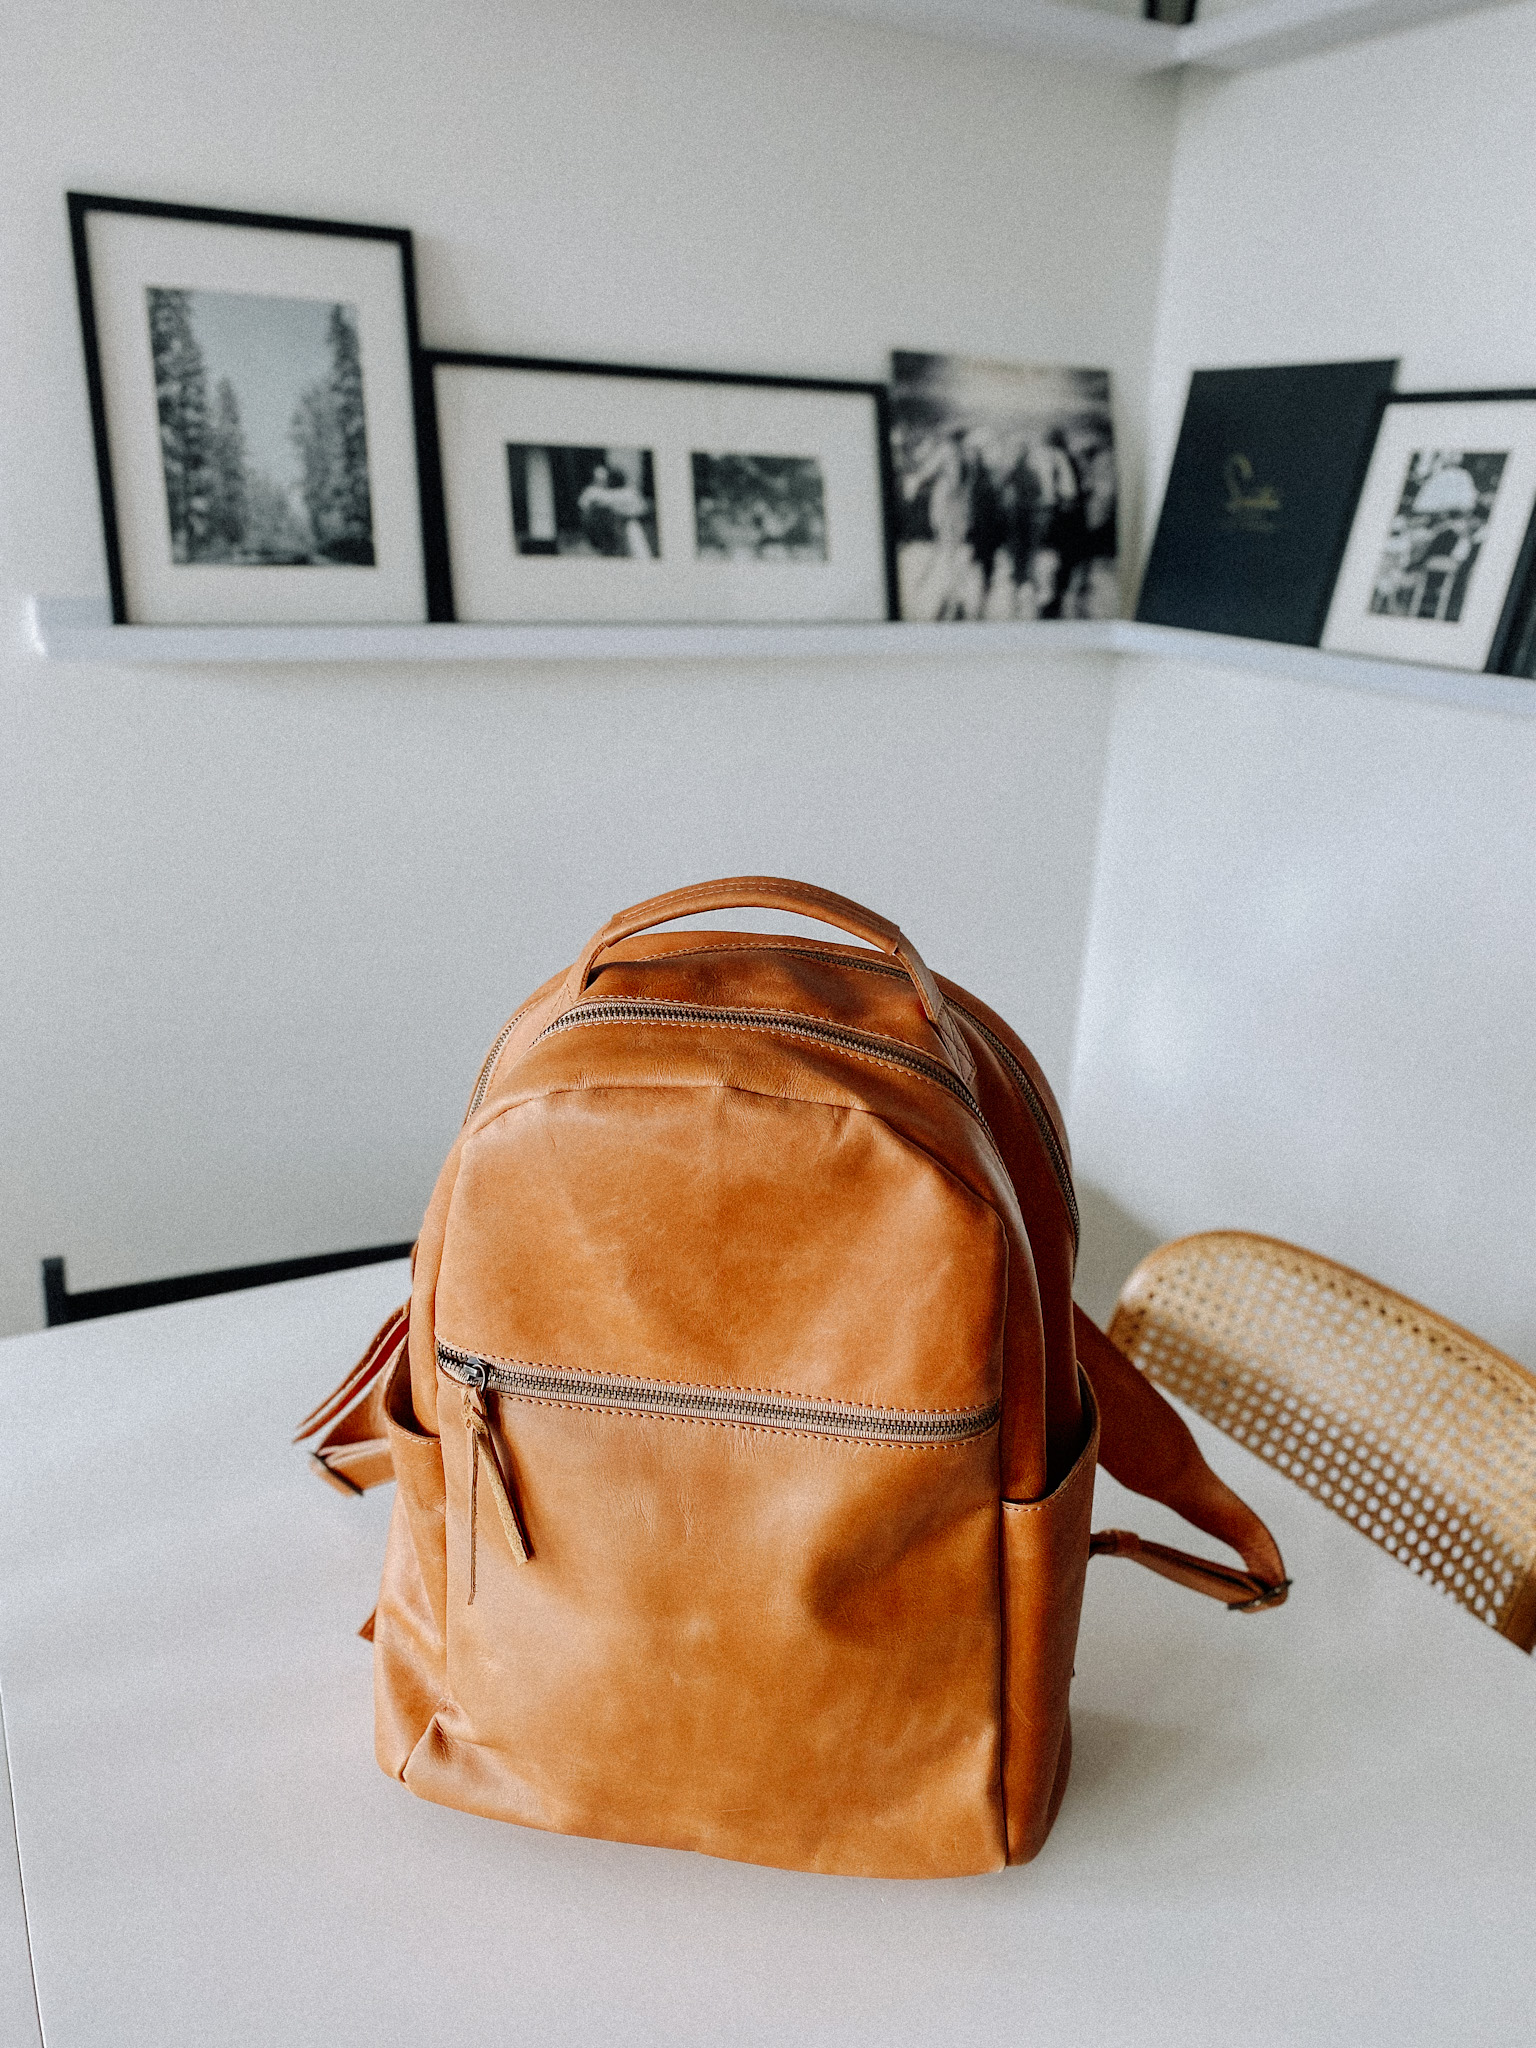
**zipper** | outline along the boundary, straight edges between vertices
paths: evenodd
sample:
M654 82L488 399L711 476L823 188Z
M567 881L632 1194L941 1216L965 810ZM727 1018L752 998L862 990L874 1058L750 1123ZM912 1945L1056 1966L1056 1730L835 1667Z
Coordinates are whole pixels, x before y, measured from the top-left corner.
M531 1001L522 1006L505 1024L487 1053L463 1121L467 1124L482 1104L500 1054L519 1023L532 1005Z
M729 1021L747 1028L776 1028L867 1051L936 1080L958 1097L987 1129L978 1101L948 1068L895 1041L802 1017L792 1012L716 1009L631 999L582 1004L548 1026L538 1039L572 1024L648 1016L666 1021ZM1052 1119L1032 1078L1003 1040L975 1012L950 998L950 1003L978 1029L1005 1066L1041 1138L1069 1220L1075 1257L1080 1249L1081 1221L1071 1170ZM907 981L905 969L881 960L864 961L813 947L769 949ZM502 1049L529 1006L525 1005L504 1027L486 1057L465 1118L466 1123L480 1107Z
M1080 1244L1081 1222L1071 1171L1052 1119L1032 1078L1003 1040L974 1012L951 997L946 1000L978 1029L1002 1061L1037 1128L1066 1209L1072 1233L1075 1256ZM778 947L764 950L816 959L833 965L907 981L905 969L882 960L857 960L842 954L812 947ZM942 1071L945 1079L952 1079L947 1069ZM708 953L720 949L700 949Z
M987 1130L985 1119L976 1097L948 1067L899 1041L787 1011L703 1006L641 999L613 999L586 1002L573 1007L543 1029L528 1050L553 1034L588 1024L621 1021L717 1025L777 1032L792 1037L834 1045L922 1075L949 1090Z
M991 1430L1001 1417L1001 1399L973 1408L938 1410L886 1408L780 1392L761 1392L726 1386L668 1381L483 1357L437 1341L436 1352L439 1369L482 1401L486 1393L673 1419L732 1424L890 1445L949 1445L971 1440Z
M468 1512L469 1562L467 1604L473 1604L476 1596L478 1496L482 1471L511 1553L519 1564L529 1562L531 1553L494 1441L485 1402L488 1374L485 1362L465 1360L465 1370L457 1376L461 1389L461 1404L468 1442Z
M950 1001L974 1024L1001 1059L1014 1082L1036 1126L1043 1143L1068 1215L1073 1239L1074 1261L1080 1245L1081 1221L1072 1175L1053 1121L1035 1085L1025 1069L1001 1038L980 1018L963 1005Z
M951 996L945 999L978 1029L1006 1067L1039 1133L1069 1217L1075 1254L1080 1247L1081 1220L1071 1170L1054 1123L1034 1081L1005 1042L983 1019ZM908 979L904 969L881 960L864 961L817 948L773 948L772 949L902 980Z

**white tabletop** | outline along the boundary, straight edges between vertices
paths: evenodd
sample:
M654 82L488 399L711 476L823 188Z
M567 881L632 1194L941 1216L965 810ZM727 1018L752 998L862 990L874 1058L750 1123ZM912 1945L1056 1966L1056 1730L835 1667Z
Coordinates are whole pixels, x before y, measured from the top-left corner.
M235 2044L510 2044L1014 2044L1048 2048L1267 2048L1267 2044L1501 2044L1531 2038L1536 1887L1536 1686L1531 1663L1247 1454L1200 1426L1206 1450L1276 1529L1297 1585L1283 1611L1236 1618L1119 1560L1093 1564L1073 1696L1077 1761L1054 1836L1033 1865L988 1878L933 1882L832 1880L530 1832L421 1803L372 1762L370 1654L354 1633L374 1601L389 1493L350 1503L319 1483L288 1440L296 1419L336 1382L407 1281L390 1265L68 1328L1 1344L0 1675L26 1909L0 1834L0 2042L37 2042L31 1975L48 2048L235 2048ZM1101 1478L1101 1519L1163 1535L1178 1526Z

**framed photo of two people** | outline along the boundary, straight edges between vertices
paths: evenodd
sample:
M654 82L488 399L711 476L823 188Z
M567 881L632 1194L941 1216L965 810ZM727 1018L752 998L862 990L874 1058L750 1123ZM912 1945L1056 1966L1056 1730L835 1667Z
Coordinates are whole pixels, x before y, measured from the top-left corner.
M604 365L444 351L425 352L443 489L438 541L451 589L452 616L464 621L792 621L883 620L894 615L894 572L888 539L891 490L884 388L847 382Z

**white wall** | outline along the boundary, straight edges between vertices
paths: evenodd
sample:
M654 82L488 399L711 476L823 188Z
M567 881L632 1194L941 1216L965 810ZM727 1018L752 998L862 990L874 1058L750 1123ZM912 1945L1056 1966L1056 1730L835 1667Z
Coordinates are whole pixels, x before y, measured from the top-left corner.
M1078 1166L1099 1191L1087 1293L1100 1307L1141 1247L1175 1233L1228 1223L1294 1238L1375 1273L1536 1364L1536 1072L1529 1045L1536 995L1536 720L1328 691L1248 676L1157 667L1122 670L1071 1101ZM1191 366L1401 354L1401 386L1535 385L1536 10L1526 4L1227 82L1186 82L1153 388L1157 468L1167 463Z
M1172 90L748 6L629 0L279 0L210 9L185 0L63 0L7 18L7 114L0 136L0 921L0 1330L38 1321L37 1258L64 1251L75 1287L409 1236L487 1040L504 1014L614 907L672 883L745 868L802 872L875 902L1018 1021L1058 1078L1069 1060L1109 707L1109 673L1095 664L622 671L124 671L43 663L25 645L26 593L91 594L105 581L62 195L66 187L410 225L416 229L424 335L430 342L620 359L876 377L892 344L1109 365L1118 383L1127 474L1137 476L1175 110Z

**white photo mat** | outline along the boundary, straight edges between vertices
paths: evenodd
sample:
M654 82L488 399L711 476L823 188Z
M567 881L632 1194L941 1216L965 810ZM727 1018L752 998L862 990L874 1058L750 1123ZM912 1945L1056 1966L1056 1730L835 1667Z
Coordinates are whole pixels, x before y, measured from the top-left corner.
M85 220L102 399L105 411L123 593L129 622L146 624L417 622L428 616L410 345L401 247L397 241L189 220L92 208ZM355 309L361 360L374 564L177 562L172 553L146 295L154 287L348 304Z
M761 383L683 379L583 369L432 361L454 616L472 622L884 621L889 615L881 422L876 401L868 392ZM643 451L649 455L655 552L619 556L519 552L507 451L520 448ZM692 460L695 453L815 461L824 493L825 559L731 558L699 553Z
M1536 397L1405 398L1386 403L1320 643L1324 649L1481 672L1490 658L1536 502ZM1439 532L1428 516L1400 519L1418 460L1417 494L1445 509ZM1503 457L1491 503L1472 506L1477 475L1486 483L1488 458ZM1403 611L1372 609L1378 592L1409 607ZM1435 466L1447 472L1432 491L1429 487Z

